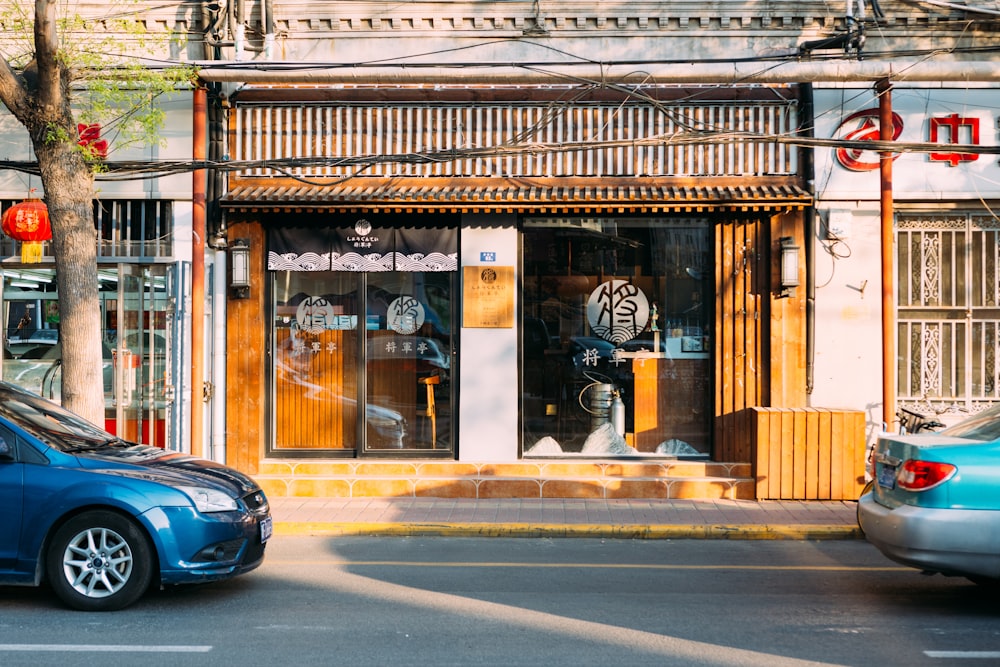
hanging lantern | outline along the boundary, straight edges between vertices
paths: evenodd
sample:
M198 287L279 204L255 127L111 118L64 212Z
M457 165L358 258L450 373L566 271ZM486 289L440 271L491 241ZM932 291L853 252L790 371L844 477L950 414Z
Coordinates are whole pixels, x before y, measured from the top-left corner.
M45 203L40 200L32 199L14 205L4 213L0 222L3 232L11 238L21 242L21 258L23 263L40 263L42 256L42 244L52 238L49 216Z

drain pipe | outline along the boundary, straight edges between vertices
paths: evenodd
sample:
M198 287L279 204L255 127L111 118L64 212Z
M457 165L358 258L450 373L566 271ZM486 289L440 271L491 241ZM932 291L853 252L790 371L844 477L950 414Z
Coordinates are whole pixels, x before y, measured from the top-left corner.
M236 61L241 61L245 59L245 0L237 0L236 6L235 21L233 26L234 46L234 57Z
M805 213L804 229L806 265L806 395L811 395L814 387L815 357L816 285L815 276L815 245L817 241L817 215L815 206L810 206ZM812 83L805 83L800 86L801 118L808 122L801 130L801 134L809 139L814 137L813 113L814 99ZM802 172L809 186L810 191L814 191L815 173L814 147L805 145L802 149Z
M265 60L269 61L273 60L275 36L274 31L274 23L273 0L263 0L263 6L262 10L264 22L265 33L263 50Z
M227 282L226 224L218 202L225 189L225 175L218 169L210 170L207 182L207 226L212 228L206 231L207 242L212 252L211 309L208 321L212 323L212 342L210 352L210 365L212 396L210 407L211 431L210 441L211 445L210 457L215 462L226 463L226 376L227 372L226 355L227 350L225 325L228 307ZM224 151L225 100L219 84L212 84L208 112L208 157L211 163L222 162Z
M226 377L227 373L226 356L227 348L226 327L219 323L226 321L227 305L227 254L225 249L214 251L213 268L212 295L211 299L213 328L212 361L212 384L214 389L211 410L212 427L211 440L212 445L211 458L218 463L226 463L227 452L226 431Z

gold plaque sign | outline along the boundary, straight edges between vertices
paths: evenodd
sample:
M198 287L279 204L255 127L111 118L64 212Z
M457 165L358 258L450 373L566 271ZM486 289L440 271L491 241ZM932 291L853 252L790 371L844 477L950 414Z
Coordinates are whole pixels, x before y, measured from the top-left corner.
M514 281L515 271L513 266L465 266L463 276L463 326L467 328L511 328L514 324Z

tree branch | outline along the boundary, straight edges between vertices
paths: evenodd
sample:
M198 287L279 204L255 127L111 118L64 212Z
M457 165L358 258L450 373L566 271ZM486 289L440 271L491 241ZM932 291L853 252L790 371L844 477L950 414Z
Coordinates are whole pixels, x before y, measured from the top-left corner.
M28 113L28 94L23 82L4 59L0 58L0 100L21 123Z
M57 0L35 0L35 22L34 26L35 48L35 61L37 66L38 82L37 99L42 109L51 109L62 107L61 83L62 69L58 56L57 13Z

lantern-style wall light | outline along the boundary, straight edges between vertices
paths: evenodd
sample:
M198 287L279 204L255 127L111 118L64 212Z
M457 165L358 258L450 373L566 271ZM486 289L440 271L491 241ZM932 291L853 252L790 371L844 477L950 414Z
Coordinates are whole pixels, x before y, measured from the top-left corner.
M793 237L783 237L779 239L780 253L780 277L779 281L781 290L780 297L790 297L794 295L795 289L799 284L799 246L795 245Z
M235 298L249 298L251 278L250 273L250 243L248 239L240 238L234 240L230 246L230 285L233 289Z

